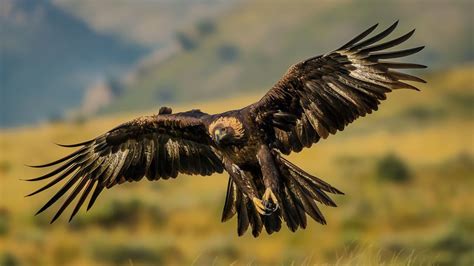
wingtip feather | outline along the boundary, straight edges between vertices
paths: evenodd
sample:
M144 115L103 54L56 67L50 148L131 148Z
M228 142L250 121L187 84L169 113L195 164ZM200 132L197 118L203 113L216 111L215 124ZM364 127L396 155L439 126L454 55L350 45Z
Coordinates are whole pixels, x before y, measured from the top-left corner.
M58 146L68 148L72 148L82 146L89 144L95 140L93 138L92 140L88 140L83 142L72 144L66 144L56 143L57 142L53 143Z
M59 217L61 215L57 215L59 214L57 213L50 222L49 224L51 224L55 222Z
M379 23L377 23L375 24L355 37L353 38L349 41L339 48L336 50L342 50L350 47L358 42L374 31L374 29L378 27Z

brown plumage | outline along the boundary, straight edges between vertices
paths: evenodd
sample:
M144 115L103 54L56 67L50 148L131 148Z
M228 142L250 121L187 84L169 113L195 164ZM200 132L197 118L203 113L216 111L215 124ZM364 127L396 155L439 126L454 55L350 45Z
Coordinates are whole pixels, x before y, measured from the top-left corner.
M65 147L78 148L75 152L54 162L32 167L48 167L57 165L56 169L47 174L28 181L52 180L29 196L33 195L51 187L63 180L68 180L58 191L37 213L44 211L69 192L52 221L56 220L75 198L77 201L70 217L72 219L90 195L87 208L91 208L102 190L126 182L140 181L144 176L149 180L176 178L179 173L194 175L208 175L225 171L230 175L222 218L222 222L238 215L238 234L242 235L250 226L254 236L258 236L264 227L269 234L280 230L283 220L291 231L307 227L307 215L322 224L327 223L317 204L337 206L327 193L342 194L339 190L318 178L307 173L281 156L297 152L343 129L357 118L377 110L379 103L386 98L386 94L396 89L418 89L406 82L425 82L419 78L394 69L413 69L426 67L418 64L384 61L388 59L407 56L420 51L423 47L394 51L385 51L406 41L414 31L389 41L383 40L397 27L397 22L374 37L366 38L378 25L373 26L333 52L311 58L291 66L287 72L261 100L244 108L214 115L210 115L197 110L173 114L168 107L162 107L157 115L141 117L123 124L92 140L72 145L60 145Z

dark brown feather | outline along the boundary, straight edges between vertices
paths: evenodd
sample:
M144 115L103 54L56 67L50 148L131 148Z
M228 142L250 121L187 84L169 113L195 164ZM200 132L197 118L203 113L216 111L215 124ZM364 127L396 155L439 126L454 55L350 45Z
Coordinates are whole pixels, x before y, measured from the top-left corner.
M232 181L231 177L229 177L226 195L223 211L221 221L224 222L228 220L234 216L236 211L235 202L236 199L235 188L234 182Z

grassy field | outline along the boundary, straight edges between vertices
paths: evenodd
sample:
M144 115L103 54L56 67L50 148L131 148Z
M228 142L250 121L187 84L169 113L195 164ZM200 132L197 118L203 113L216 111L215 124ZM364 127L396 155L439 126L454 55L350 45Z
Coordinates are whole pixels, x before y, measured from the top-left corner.
M31 198L23 197L40 185L18 180L40 175L43 171L28 168L23 165L47 162L65 154L69 151L55 146L52 142L69 143L91 138L132 117L158 111L158 106L149 112L101 117L88 121L72 121L1 131L0 161L0 265L134 265L168 263L173 264L216 265L278 265L349 264L368 265L389 264L416 265L421 264L474 265L474 198L471 193L474 182L474 112L474 67L466 66L460 69L424 76L430 83L422 87L422 92L406 91L394 92L375 114L357 121L346 130L319 143L310 149L288 157L298 165L341 189L347 195L334 197L338 208L321 207L329 223L325 227L311 221L306 230L290 233L285 227L278 233L269 236L265 234L256 239L249 234L239 238L236 233L236 220L221 224L220 220L227 180L226 175L214 175L210 177L180 176L175 180L126 184L104 192L93 209L68 224L65 216L51 226L49 222L53 209L34 218L33 213L56 191L50 190ZM250 95L234 99L177 106L175 111L198 107L207 112L217 112L240 107L258 99L262 95ZM403 176L389 173L395 167L395 171L402 169Z

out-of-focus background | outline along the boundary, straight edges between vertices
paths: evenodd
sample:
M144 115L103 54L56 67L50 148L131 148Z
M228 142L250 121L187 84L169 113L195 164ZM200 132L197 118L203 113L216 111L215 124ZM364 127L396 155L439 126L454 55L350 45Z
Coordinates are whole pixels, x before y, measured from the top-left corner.
M0 265L96 265L188 264L205 265L248 264L263 265L360 264L407 264L474 265L474 128L473 1L264 1L60 0L1 0L0 5L0 145ZM414 72L429 82L418 91L395 91L376 113L357 121L345 130L290 158L307 171L321 177L346 193L335 198L339 208L321 207L329 222L324 227L312 221L306 230L291 233L284 227L278 234L236 237L236 220L221 224L220 219L228 178L225 174L208 177L180 176L175 180L120 185L103 193L93 209L69 223L65 217L50 226L49 221L53 210L35 217L34 213L54 192L54 188L29 199L23 197L40 184L19 181L45 172L23 166L50 161L70 151L53 146L53 142L68 143L89 139L133 117L157 112L161 105L171 105L175 111L198 108L211 113L242 107L259 99L286 70L288 66L303 59L335 49L376 22L385 28L399 18L400 25L395 35L400 35L414 28L418 30L405 47L427 45L422 52L405 60L429 65L429 69Z

